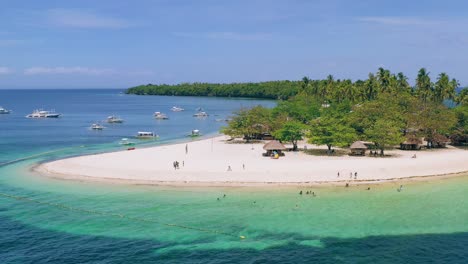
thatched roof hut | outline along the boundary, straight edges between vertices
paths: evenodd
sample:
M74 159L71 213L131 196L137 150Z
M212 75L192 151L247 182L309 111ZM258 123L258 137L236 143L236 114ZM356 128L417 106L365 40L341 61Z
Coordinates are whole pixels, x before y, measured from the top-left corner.
M367 149L367 146L363 143L365 142L359 141L357 141L353 143L350 147L350 149Z
M263 146L263 149L267 151L265 154L262 155L267 156L272 156L274 153L275 152L281 156L285 155L281 152L288 149L287 148L277 140L274 140L267 143Z
M276 140L274 140L267 143L263 146L263 149L268 151L269 150L285 150L287 149L283 144Z
M419 150L422 148L423 144L423 139L414 135L411 135L407 136L405 141L404 142L400 144L400 149L405 150Z
M350 147L351 151L351 155L362 156L364 156L367 149L367 146L363 143L365 142L359 141L355 141Z

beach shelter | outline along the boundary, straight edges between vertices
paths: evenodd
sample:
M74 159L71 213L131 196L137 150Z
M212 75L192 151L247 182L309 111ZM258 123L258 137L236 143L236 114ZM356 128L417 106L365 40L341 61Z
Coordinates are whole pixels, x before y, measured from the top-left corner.
M364 156L367 149L367 146L363 143L365 142L360 141L356 141L350 146L351 154L351 155L360 156Z
M408 136L406 140L402 143L400 145L400 149L405 150L420 150L423 143L423 141L422 139L415 136Z
M267 151L264 155L265 156L272 156L274 153L275 151L279 156L285 155L281 152L288 149L287 148L277 140L272 140L264 145L263 148L263 149Z

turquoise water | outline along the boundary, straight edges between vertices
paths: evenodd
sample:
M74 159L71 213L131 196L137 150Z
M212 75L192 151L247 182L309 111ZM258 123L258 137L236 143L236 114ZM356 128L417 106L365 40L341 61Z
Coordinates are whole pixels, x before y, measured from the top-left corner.
M8 91L9 103L15 103L16 107L4 104L5 91L0 91L1 104L16 111L13 115L0 119L1 147L0 159L6 161L57 149L67 149L0 167L0 259L2 263L153 263L158 261L164 263L388 263L466 263L468 259L467 247L468 241L468 177L406 184L402 192L395 191L400 183L372 186L369 192L367 186L346 188L339 187L317 188L194 188L121 185L64 181L40 177L28 170L37 162L66 155L72 155L120 148L115 144L120 138L128 136L144 127L153 128L161 137L161 143L185 140L184 135L195 126L208 134L214 134L221 124L213 117L206 120L195 120L187 114L176 123L167 109L173 105L180 105L188 109L200 106L222 118L238 107L261 103L272 106L273 102L265 101L168 97L143 97L119 95L118 91L50 91L32 95L24 91ZM129 123L97 133L86 129L89 123L110 112L121 115ZM23 118L34 102L64 113L61 120L28 120ZM164 124L151 119L151 112L162 110L172 118ZM313 190L318 196L298 195L300 190ZM134 107L117 109L126 103ZM51 126L60 133L53 134L49 131Z

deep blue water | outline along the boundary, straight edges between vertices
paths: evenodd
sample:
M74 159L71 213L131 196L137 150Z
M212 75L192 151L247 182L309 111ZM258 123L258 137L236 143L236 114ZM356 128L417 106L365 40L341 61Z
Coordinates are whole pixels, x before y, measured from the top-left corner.
M161 137L155 141L147 141L132 140L141 143L160 144L183 139L194 129L199 129L203 135L211 135L218 132L225 123L216 121L218 119L227 119L234 111L244 107L249 107L260 104L267 106L274 106L274 101L243 99L226 99L202 97L141 96L122 94L123 90L115 90L105 89L95 90L0 90L0 106L13 110L11 114L0 115L0 162L38 153L67 147L84 146L95 149L117 147L121 138L130 138L135 136L138 131L153 131ZM62 118L34 119L24 118L28 114L39 108L56 111L63 114ZM110 115L117 115L126 121L122 124L108 124L103 121ZM201 119L192 117L199 106L211 116ZM155 120L152 115L157 111L165 113L169 116L170 120ZM106 128L102 131L94 131L89 129L91 124L100 121ZM179 106L185 108L184 112L173 112L169 110L173 106Z

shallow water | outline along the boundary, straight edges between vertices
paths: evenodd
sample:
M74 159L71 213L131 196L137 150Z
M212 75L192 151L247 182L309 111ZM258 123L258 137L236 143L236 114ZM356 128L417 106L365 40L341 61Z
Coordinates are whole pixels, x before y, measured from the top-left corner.
M371 190L366 190L367 186L345 188L341 187L315 188L294 187L272 188L197 188L145 186L76 182L43 178L29 171L30 166L45 159L113 149L119 138L132 133L133 128L122 126L121 131L111 135L97 136L86 130L87 121L81 120L83 130L76 131L67 114L62 120L52 121L66 123L71 135L68 140L49 136L43 141L29 138L24 130L12 146L2 138L1 149L9 148L9 153L1 152L2 161L57 149L78 146L9 165L0 168L0 258L3 263L81 263L85 262L108 263L139 263L160 261L166 263L270 263L274 262L291 263L305 262L332 263L399 263L467 263L468 221L468 176L415 183L404 183L403 192L396 191L400 183L371 186ZM207 132L214 133L219 123L208 123ZM147 119L134 112L133 118L144 124ZM1 123L2 135L13 138L10 132L5 132L5 123ZM111 91L101 91L109 96L126 97ZM318 196L297 194L301 191L314 191ZM128 96L133 100L151 100L146 97ZM36 131L47 134L46 125ZM183 99L192 102L192 98L177 98L183 106ZM228 104L221 99L216 99L223 107ZM26 146L29 139L35 147ZM10 116L19 122L25 120ZM74 137L75 132L85 135ZM190 129L190 124L180 130ZM23 123L32 130L30 123Z

